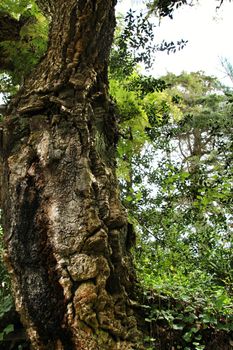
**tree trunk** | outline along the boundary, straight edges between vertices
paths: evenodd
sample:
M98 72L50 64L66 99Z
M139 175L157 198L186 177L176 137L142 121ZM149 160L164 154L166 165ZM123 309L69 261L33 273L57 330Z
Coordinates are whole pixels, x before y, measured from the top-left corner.
M52 16L47 53L10 106L4 127L3 146L3 222L6 246L6 261L11 275L17 309L26 328L33 349L65 350L139 349L141 337L134 308L136 295L134 271L128 245L130 231L126 215L120 203L115 170L115 146L118 139L113 107L108 96L107 64L115 23L114 12L115 0L56 0L42 1L38 4Z

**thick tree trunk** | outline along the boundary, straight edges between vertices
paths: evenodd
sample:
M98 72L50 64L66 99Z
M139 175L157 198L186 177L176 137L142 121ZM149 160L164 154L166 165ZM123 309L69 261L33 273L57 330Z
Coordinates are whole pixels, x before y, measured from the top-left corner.
M117 134L113 108L107 94L107 62L115 24L114 13L115 0L51 0L43 3L48 6L52 17L48 52L11 105L5 125L3 144L4 172L3 177L4 227L6 246L6 261L12 277L17 309L26 328L33 349L77 349L81 350L112 349L139 349L141 336L133 306L136 294L134 273L129 248L131 229L120 203L115 172L115 148Z

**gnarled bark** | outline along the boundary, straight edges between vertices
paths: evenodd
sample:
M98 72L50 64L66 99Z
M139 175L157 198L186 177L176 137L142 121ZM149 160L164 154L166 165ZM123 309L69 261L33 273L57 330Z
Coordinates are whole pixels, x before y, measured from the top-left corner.
M132 300L136 298L135 277L128 245L132 231L127 222L127 217L120 203L115 172L115 149L117 134L113 107L107 93L107 62L115 24L114 13L115 0L56 0L49 3L53 9L48 50L47 54L11 105L5 124L3 144L4 171L3 178L4 226L7 264L12 277L17 309L26 328L33 349L77 349L81 350L112 349L140 349L142 336L139 330Z

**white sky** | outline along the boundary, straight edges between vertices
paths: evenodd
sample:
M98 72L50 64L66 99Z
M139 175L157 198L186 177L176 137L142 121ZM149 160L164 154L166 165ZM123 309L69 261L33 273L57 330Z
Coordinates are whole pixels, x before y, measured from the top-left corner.
M216 11L216 7L219 1L213 0L200 0L199 4L193 7L183 6L174 13L173 19L163 18L160 25L156 28L155 33L156 43L160 43L163 40L176 42L181 39L188 40L187 46L183 50L179 51L174 54L158 53L151 73L157 77L165 74L168 72L173 72L177 74L181 73L183 70L188 72L201 70L210 75L218 76L219 79L225 83L232 85L229 79L225 78L225 74L220 63L220 57L227 58L233 65L233 42L232 38L233 20L233 2L229 2L229 0L225 0L220 10ZM117 11L124 12L131 7L134 10L143 7L139 0L121 0L117 7Z

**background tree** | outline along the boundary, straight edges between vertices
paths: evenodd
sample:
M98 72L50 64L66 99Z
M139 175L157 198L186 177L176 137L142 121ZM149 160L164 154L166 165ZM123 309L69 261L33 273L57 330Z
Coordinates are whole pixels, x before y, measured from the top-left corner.
M189 347L196 349L212 348L214 343L208 344L206 336L211 329L213 342L215 341L219 349L229 348L229 342L225 336L231 331L232 269L232 235L231 224L232 170L230 164L232 143L231 104L229 100L229 90L219 84L216 78L206 76L201 72L177 76L170 74L160 79L161 84L149 77L141 77L136 74L121 81L115 95L118 102L123 137L119 144L119 167L118 171L121 181L124 204L128 208L130 220L134 223L138 233L136 255L139 275L147 287L152 288L151 316L148 320L152 330L152 347L171 349L174 346ZM146 122L146 132L136 124L139 106ZM127 96L126 100L134 103L127 103L122 96ZM125 115L129 116L129 121L124 119ZM127 134L130 127L131 133Z

